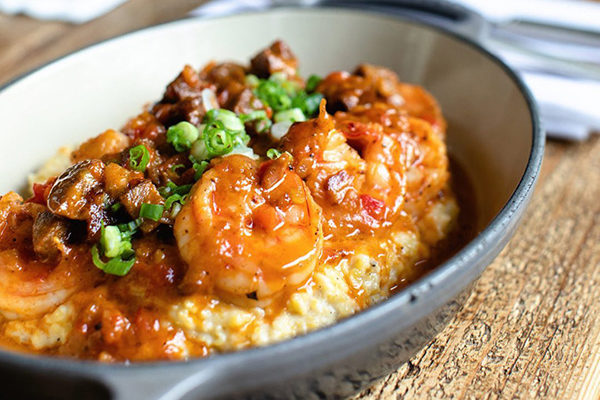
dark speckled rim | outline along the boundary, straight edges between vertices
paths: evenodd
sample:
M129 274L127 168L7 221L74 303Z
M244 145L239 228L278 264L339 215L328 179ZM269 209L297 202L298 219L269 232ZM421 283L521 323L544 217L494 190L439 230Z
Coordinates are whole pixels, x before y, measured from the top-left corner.
M402 316L402 322L394 328L398 331L406 328L445 303L476 279L502 248L510 238L532 193L543 158L545 135L540 126L536 104L529 90L516 73L501 60L474 41L428 23L418 22L399 16L389 16L374 12L368 12L344 8L343 12L366 14L390 20L398 20L430 29L466 44L501 67L519 89L528 107L532 126L532 144L527 165L520 181L507 203L485 229L453 257L397 294L382 302L335 324L295 338L261 348L256 348L189 361L138 363L130 365L111 365L88 361L70 360L0 351L0 363L19 369L46 371L69 377L88 379L104 384L121 395L122 384L129 378L132 382L137 378L149 381L164 374L181 376L182 383L173 378L173 385L177 384L181 395L206 380L201 374L211 369L211 379L227 370L227 376L237 378L236 392L261 383L255 376L269 370L276 373L268 381L278 380L284 375L292 376L304 372L320 362L334 362L350 352L360 339L368 341L375 327L382 326L392 315L396 319ZM0 92L29 76L49 63L14 79L1 87ZM277 370L287 363L281 359L297 361L295 366L287 366L285 371ZM240 365L244 366L253 365L252 371L245 373L235 368ZM321 360L312 365L304 361L319 355ZM322 352L328 349L340 354L324 357ZM162 27L177 24L182 20L158 25ZM157 27L150 27L120 37L126 36ZM105 41L90 46L85 49L101 45ZM218 17L225 21L229 17ZM59 62L64 56L52 62Z

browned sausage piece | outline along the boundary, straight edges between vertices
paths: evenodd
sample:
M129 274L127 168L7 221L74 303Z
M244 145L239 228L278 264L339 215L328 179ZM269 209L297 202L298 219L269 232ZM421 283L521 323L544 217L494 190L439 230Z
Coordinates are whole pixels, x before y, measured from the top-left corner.
M164 200L153 183L149 180L145 180L140 183L129 190L120 197L120 201L130 215L134 218L138 217L142 204L146 203L151 204L164 204ZM148 220L145 220L141 227L142 231L148 232L156 228L160 223Z
M268 48L257 54L251 61L251 72L261 78L267 78L272 74L276 72L281 72L290 77L297 75L297 59L287 44L280 40L275 42Z

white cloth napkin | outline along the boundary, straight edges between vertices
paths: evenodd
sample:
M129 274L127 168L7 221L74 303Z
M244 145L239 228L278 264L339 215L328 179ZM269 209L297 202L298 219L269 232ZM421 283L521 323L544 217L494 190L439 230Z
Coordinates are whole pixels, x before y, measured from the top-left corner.
M106 13L115 8L127 0L0 0L0 12L11 14L24 14L39 19L64 21L78 24L83 23L98 17Z
M566 44L560 41L528 43L526 36L520 40L524 47L531 46L536 51L553 60L549 64L542 58L528 58L526 54L494 40L484 41L484 45L516 70L530 89L537 102L542 122L549 136L570 140L585 140L593 132L600 133L600 80L585 77L585 73L579 74L573 70L582 69L580 62L592 66L596 71L600 69L600 5L589 1L567 0L451 0L479 13L488 21L500 25L520 21L530 23L555 26L562 28L592 32L599 36L590 35L586 44Z

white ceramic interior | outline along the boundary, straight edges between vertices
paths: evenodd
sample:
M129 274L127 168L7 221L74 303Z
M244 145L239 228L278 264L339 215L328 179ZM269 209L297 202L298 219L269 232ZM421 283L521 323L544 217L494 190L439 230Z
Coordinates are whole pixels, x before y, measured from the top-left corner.
M0 151L3 172L0 176L0 193L23 187L27 173L36 169L62 145L77 143L108 128L120 128L128 118L137 114L146 103L158 100L168 82L174 78L186 63L199 67L211 60L232 60L247 62L252 55L278 38L287 41L300 60L300 72L305 76L343 69L351 70L361 62L384 65L397 71L402 80L423 85L438 99L449 122L448 140L451 151L466 167L474 182L484 222L489 221L506 202L521 178L531 147L531 122L528 108L516 84L494 60L484 57L468 44L445 36L425 27L346 10L303 10L281 9L265 14L227 17L227 24L221 20L190 20L164 25L99 44L59 60L0 91L0 131L3 141Z

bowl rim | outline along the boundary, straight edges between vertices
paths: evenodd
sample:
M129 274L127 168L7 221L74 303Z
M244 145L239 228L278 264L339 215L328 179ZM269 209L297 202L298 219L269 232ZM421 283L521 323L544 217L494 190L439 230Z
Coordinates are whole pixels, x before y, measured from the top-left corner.
M526 205L536 183L544 154L545 133L542 129L536 103L529 89L515 71L499 58L474 40L428 22L401 15L388 15L378 11L329 6L311 7L286 6L214 17L187 17L139 29L99 41L54 59L13 78L0 86L0 96L7 89L43 69L84 52L114 41L155 30L166 29L180 25L202 23L206 21L225 21L232 18L290 12L298 13L333 12L343 12L414 25L447 37L466 45L499 66L514 83L526 104L531 122L532 137L530 153L522 177L508 200L492 220L470 241L453 256L394 295L376 304L332 324L295 337L261 347L256 347L205 357L183 360L140 362L111 364L88 360L72 359L32 354L0 349L0 363L31 369L63 373L86 378L104 377L116 372L143 372L166 367L170 369L199 367L203 364L211 364L217 361L235 363L245 358L267 359L274 355L292 352L330 340L332 336L344 335L344 331L350 331L378 320L407 304L422 305L421 296L439 286L461 278L455 272L461 269L471 270L468 265L506 235L506 225L515 218ZM415 310L414 322L428 314L423 306ZM472 276L469 281L456 283L463 289L476 278L478 274Z

